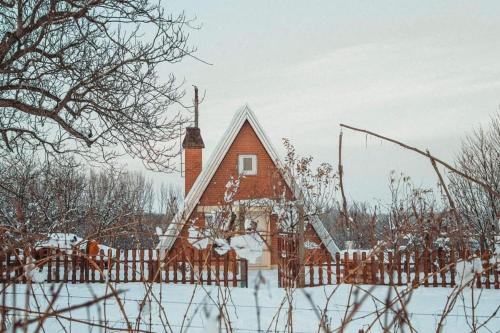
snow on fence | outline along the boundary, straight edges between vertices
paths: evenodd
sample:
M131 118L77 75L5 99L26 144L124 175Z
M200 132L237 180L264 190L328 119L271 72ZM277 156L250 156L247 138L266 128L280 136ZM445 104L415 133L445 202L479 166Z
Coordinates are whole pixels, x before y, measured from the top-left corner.
M328 256L316 255L314 251L306 251L303 273L305 287L346 283L355 284L370 284L402 286L406 285L430 287L453 287L466 281L474 280L474 285L479 288L500 288L499 277L500 273L497 257L488 251L482 253L478 251L472 256L468 252L458 253L453 249L447 250L437 249L431 250L425 249L421 251L417 250L410 252L395 252L383 250L376 252L362 251L335 253L335 260ZM300 269L296 242L281 236L278 240L278 278L280 287L298 287Z
M140 282L158 282L188 284L200 283L209 285L248 286L247 275L248 265L246 260L237 258L234 253L230 252L222 256L218 255L210 250L199 250L189 249L185 252L167 256L162 259L159 250L145 249L109 249L105 254L102 250L98 256L88 256L79 251L62 251L58 249L49 249L44 257L32 262L32 257L23 255L30 252L18 249L7 251L0 250L0 282L25 283L28 276L33 282L98 283L110 282L117 283Z

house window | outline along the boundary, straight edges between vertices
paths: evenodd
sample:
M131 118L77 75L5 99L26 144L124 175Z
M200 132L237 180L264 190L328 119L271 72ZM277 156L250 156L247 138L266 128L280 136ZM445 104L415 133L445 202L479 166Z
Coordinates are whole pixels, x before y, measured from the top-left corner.
M255 155L239 155L238 172L243 175L256 175L257 173L257 156Z
M209 213L205 213L205 227L212 228L216 227L215 226L215 212L211 212Z

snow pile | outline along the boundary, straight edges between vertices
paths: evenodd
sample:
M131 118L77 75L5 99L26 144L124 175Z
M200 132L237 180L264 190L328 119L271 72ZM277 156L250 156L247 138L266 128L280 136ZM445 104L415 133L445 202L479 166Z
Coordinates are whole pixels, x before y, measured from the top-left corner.
M260 235L256 231L255 233L242 235L238 236L233 236L230 242L231 248L233 248L239 257L246 259L251 263L256 263L257 259L262 256L264 244L264 242Z
M312 241L308 240L304 242L304 248L307 249L311 250L320 249L320 245Z
M188 242L194 247L199 250L206 249L209 244L213 244L213 249L220 255L225 255L229 250L234 249L237 255L241 258L246 259L251 263L255 263L258 258L262 255L265 243L262 238L257 232L253 232L242 235L236 235L232 236L227 239L216 237L212 241L206 231L204 232L197 227L191 226L189 229L189 233Z
M474 280L476 273L481 273L483 270L482 262L480 258L476 257L471 260L464 260L457 262L456 267L457 281L460 286L464 286L468 284Z
M41 283L45 282L46 276L46 274L33 263L31 261L31 257L27 257L29 262L28 264L24 266L24 270L26 278L32 282L35 283Z
M47 239L42 241L37 242L35 245L36 248L55 248L67 250L71 250L75 246L83 241L83 239L74 234L70 233L51 233L47 235Z
M227 253L231 248L226 239L220 238L216 238L214 242L214 249L219 255L223 255Z
M198 228L193 226L191 226L188 231L189 233L188 240L190 244L194 247L199 250L208 248L209 243L209 239L205 233Z

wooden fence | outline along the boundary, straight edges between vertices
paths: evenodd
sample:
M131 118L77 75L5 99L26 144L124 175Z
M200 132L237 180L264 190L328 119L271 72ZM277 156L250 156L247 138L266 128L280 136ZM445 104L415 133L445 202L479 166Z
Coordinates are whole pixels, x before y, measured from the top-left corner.
M181 254L162 257L159 250L145 249L111 249L106 252L102 251L96 256L88 256L79 251L71 251L49 250L43 258L33 262L34 266L29 263L31 256L25 256L26 251L17 249L9 251L0 251L0 282L7 282L26 283L26 269L34 282L95 283L103 283L108 281L113 283L146 282L192 284L197 283L209 285L248 286L248 265L246 260L237 258L231 251L221 257L211 250L199 250L189 249Z
M477 252L473 255L466 253L458 253L452 249L447 251L440 249L429 250L425 249L423 251L401 252L394 252L381 250L377 253L371 253L367 251L336 253L335 260L328 256L316 256L313 251L306 251L305 262L302 272L304 279L303 285L307 287L345 283L362 284L395 285L399 286L408 285L430 287L453 287L461 283L457 270L463 268L464 263L469 269L472 264L472 260L479 260L483 270L476 268L477 273L473 273L474 285L479 288L500 288L499 277L499 265L494 255L489 252ZM278 239L278 278L280 287L296 287L300 285L299 278L301 268L299 264L296 242L285 237Z

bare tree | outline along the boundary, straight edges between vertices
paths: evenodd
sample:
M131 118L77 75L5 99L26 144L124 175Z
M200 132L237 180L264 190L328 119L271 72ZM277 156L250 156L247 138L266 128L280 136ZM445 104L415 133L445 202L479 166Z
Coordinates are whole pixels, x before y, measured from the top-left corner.
M141 159L146 166L152 169L167 171L172 169L171 158L178 153L173 141L179 133L179 126L184 120L179 112L170 111L172 103L178 103L183 94L173 75L159 79L157 69L160 64L177 62L194 51L187 43L189 22L182 13L175 16L168 14L159 3L148 0L88 0L84 1L8 0L0 3L0 157L12 152L43 151L50 154L76 153L89 160L105 162L122 152Z
M456 160L457 168L463 172L490 185L496 192L500 191L500 114L493 117L489 126L485 129L481 127L465 138ZM473 226L475 233L481 237L481 247L493 246L493 235L498 231L496 225L499 218L500 220L500 199L476 184L453 173L449 175L450 188L455 198L464 223Z

